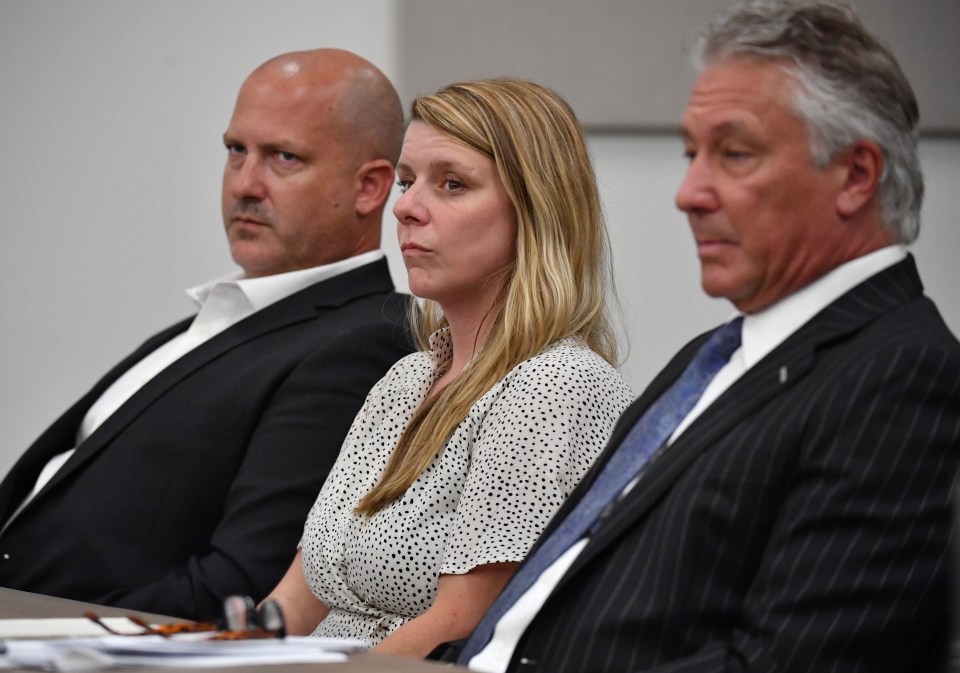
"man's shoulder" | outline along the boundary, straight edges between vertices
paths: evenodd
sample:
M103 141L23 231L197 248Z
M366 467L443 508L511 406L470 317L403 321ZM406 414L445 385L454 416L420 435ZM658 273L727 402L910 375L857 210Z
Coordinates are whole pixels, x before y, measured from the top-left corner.
M960 359L960 343L943 318L935 304L929 297L923 295L885 313L865 327L860 336L860 347L871 349L890 348L902 349L912 347L924 350L942 351L949 354L952 359Z
M354 268L320 279L288 297L308 297L322 302L333 303L340 301L347 301L368 295L383 295L394 294L394 286L386 259L380 258Z
M278 312L294 306L311 306L322 311L332 310L356 320L379 323L386 319L387 323L407 327L407 312L410 296L396 292L386 260L381 258L344 272L315 282L278 302Z
M328 342L331 335L338 340L352 339L365 341L387 339L404 353L411 351L413 342L407 310L411 296L397 293L392 290L381 292L366 292L332 303L306 301L301 307L304 312L305 319L276 326L278 330L301 333L309 340L323 335L323 341ZM284 307L278 307L278 314L284 313Z
M842 296L821 314L825 323L836 324L848 321L856 330L859 347L903 346L914 345L926 348L935 348L960 353L960 343L947 325L935 304L923 291L923 285L913 257L909 256L902 261L876 274Z

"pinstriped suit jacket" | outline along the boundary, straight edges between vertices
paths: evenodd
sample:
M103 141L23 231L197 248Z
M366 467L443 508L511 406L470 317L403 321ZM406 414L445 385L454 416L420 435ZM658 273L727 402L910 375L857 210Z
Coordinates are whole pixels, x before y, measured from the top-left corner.
M923 292L912 256L842 296L743 376L660 456L595 536L553 592L520 641L508 670L550 673L652 671L864 671L944 671L950 631L948 545L951 531L950 494L960 455L960 346ZM544 538L562 518L642 413L682 371L706 336L684 348L622 417L597 465L554 519Z

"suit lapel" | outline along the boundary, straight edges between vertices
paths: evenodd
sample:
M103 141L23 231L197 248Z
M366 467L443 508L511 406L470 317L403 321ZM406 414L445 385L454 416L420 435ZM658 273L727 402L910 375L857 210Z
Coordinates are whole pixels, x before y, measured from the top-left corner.
M790 348L769 356L752 368L690 425L678 439L650 464L635 488L613 512L608 521L602 526L578 561L578 565L587 562L607 546L617 540L623 530L651 511L695 460L730 432L741 421L755 413L772 399L807 375L813 367L813 346L808 342L794 342ZM783 367L789 374L785 382L781 382L779 373Z
M33 442L11 469L0 485L0 522L4 522L31 491L43 467L55 456L76 446L77 431L85 415L94 402L128 369L148 354L187 328L193 318L188 318L151 337L101 378L90 390L65 412Z
M885 313L921 296L922 288L912 255L905 260L869 279L832 303L748 371L687 428L677 441L650 464L639 483L615 509L609 519L593 537L558 586L562 585L580 569L619 539L624 529L633 525L652 510L696 458L714 445L742 420L757 412L775 396L781 394L810 373L814 368L818 351L832 342L860 329ZM658 378L651 387L656 387L656 394L644 394L631 409L631 422L620 422L608 446L617 447L634 423L666 387ZM702 336L686 348L675 360L682 360L682 365L672 362L664 372L663 378L675 379L703 340ZM564 507L570 508L575 499L571 498ZM602 458L609 459L609 447Z
M148 409L157 400L204 365L240 346L271 332L284 329L296 323L314 319L325 309L337 307L355 299L372 293L389 292L393 289L386 261L383 259L310 286L255 313L187 353L159 373L125 402L79 447L74 455L55 475L37 495L38 499L92 459L126 427Z

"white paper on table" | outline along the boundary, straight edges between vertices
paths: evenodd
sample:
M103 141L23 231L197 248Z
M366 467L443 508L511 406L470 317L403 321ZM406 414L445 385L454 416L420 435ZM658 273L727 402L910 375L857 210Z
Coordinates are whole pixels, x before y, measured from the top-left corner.
M107 635L105 629L88 619L84 618L37 618L25 619L0 619L0 640L31 638L35 639L50 638L85 637L95 637ZM139 634L143 632L143 628L123 617L101 618L100 620L119 633Z
M302 637L224 641L210 641L205 634L191 634L190 637L180 636L169 638L157 636L110 637L55 640L12 640L5 642L6 652L0 655L0 667L45 667L69 673L74 671L103 669L115 666L131 666L140 665L169 668L188 667L212 667L298 663L324 663L345 661L347 653L363 649L364 643L355 640Z

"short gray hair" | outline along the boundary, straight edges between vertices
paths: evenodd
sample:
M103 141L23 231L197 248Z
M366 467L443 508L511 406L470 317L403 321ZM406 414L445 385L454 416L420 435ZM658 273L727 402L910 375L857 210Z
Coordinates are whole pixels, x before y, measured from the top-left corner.
M877 192L883 223L897 241L908 245L917 238L924 189L917 148L919 112L914 92L891 51L866 29L850 7L830 1L751 0L721 16L701 35L694 52L694 61L699 68L730 57L743 56L764 60L784 61L783 69L793 81L792 110L805 122L810 138L810 151L815 165L822 167L857 140L870 139L880 145L886 159Z

